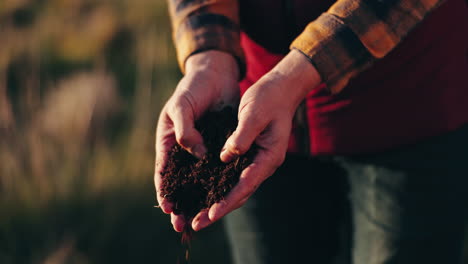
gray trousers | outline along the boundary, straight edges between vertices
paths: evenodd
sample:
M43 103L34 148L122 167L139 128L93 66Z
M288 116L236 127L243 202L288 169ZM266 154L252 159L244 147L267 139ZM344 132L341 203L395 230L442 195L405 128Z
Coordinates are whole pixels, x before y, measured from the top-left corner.
M464 232L468 207L468 124L458 130L412 145L380 153L342 157L314 157L288 156L282 167L266 181L246 204L226 217L225 224L231 246L234 264L316 263L325 264L331 263L378 264L382 263L415 264L458 264L462 263Z

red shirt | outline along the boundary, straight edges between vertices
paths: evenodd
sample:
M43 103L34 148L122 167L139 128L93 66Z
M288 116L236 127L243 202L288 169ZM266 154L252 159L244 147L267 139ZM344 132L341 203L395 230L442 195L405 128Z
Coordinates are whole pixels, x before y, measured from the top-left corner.
M407 144L415 143L424 139L451 131L468 122L468 9L465 0L449 0L434 11L389 54L352 80L345 89L335 95L330 94L323 85L315 89L307 96L306 103L307 107L306 114L309 128L310 150L312 154L352 154L381 151ZM248 1L241 2L241 24L243 28L241 43L246 56L247 69L246 78L240 83L243 91L254 83L284 57L292 40L304 26L331 5L332 1L316 3L317 9L310 9L314 1L292 1L291 13L284 13L284 8L280 4L276 7L268 1L264 3L270 6L268 14L258 12L261 8L260 1L254 1L256 6L250 6ZM290 151L297 151L298 147L294 138L298 131L293 131L290 147ZM280 17L280 19L272 20L262 16ZM270 21L276 21L277 25L272 26ZM267 33L263 30L275 30ZM305 10L315 10L310 13Z

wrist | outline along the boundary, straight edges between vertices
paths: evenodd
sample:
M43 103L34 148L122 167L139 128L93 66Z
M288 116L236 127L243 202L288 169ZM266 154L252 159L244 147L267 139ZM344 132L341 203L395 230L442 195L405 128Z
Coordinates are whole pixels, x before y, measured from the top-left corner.
M273 68L271 72L274 75L278 77L290 93L291 99L296 107L305 98L307 94L321 83L321 78L313 64L311 64L307 57L297 50L291 50L286 57Z
M214 50L210 50L198 53L197 53L190 56L187 60L185 65L186 69L186 74L190 74L198 72L210 72L214 74L221 74L228 77L238 80L240 74L238 64L235 58L230 54L225 52Z

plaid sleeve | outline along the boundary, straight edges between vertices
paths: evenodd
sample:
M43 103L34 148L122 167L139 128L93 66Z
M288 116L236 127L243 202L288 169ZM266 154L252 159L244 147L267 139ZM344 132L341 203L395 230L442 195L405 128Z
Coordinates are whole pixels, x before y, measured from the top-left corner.
M308 25L304 31L291 43L291 48L298 50L307 56L320 74L332 93L337 93L345 87L351 78L371 65L374 60L384 57L432 10L445 0L338 0L330 9Z
M240 67L241 79L245 71L245 59L240 44L240 36L238 4L237 0L168 0L173 30L173 38L175 43L179 65L184 73L186 60L190 55L207 50L217 50L226 52L232 54L237 60Z

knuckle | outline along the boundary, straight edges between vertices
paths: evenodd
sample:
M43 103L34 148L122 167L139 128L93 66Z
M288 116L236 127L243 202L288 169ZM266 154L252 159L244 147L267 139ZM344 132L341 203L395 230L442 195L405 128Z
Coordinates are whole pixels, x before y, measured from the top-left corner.
M230 142L229 147L230 152L231 152L237 155L241 155L245 153L248 149L248 148L247 144L242 144L244 143L237 141L239 140L234 140Z
M251 111L249 114L244 116L242 120L241 126L246 129L255 129L255 130L262 126L266 122L265 115L264 115L257 111Z
M249 178L245 178L243 182L243 186L242 197L247 198L251 196L257 189L259 185L258 180L257 178L251 177Z
M185 148L191 147L190 146L190 140L182 130L181 132L176 134L176 140L179 145Z
M179 117L184 115L188 109L184 101L179 98L173 100L168 104L167 108L167 112L170 116L175 117Z

